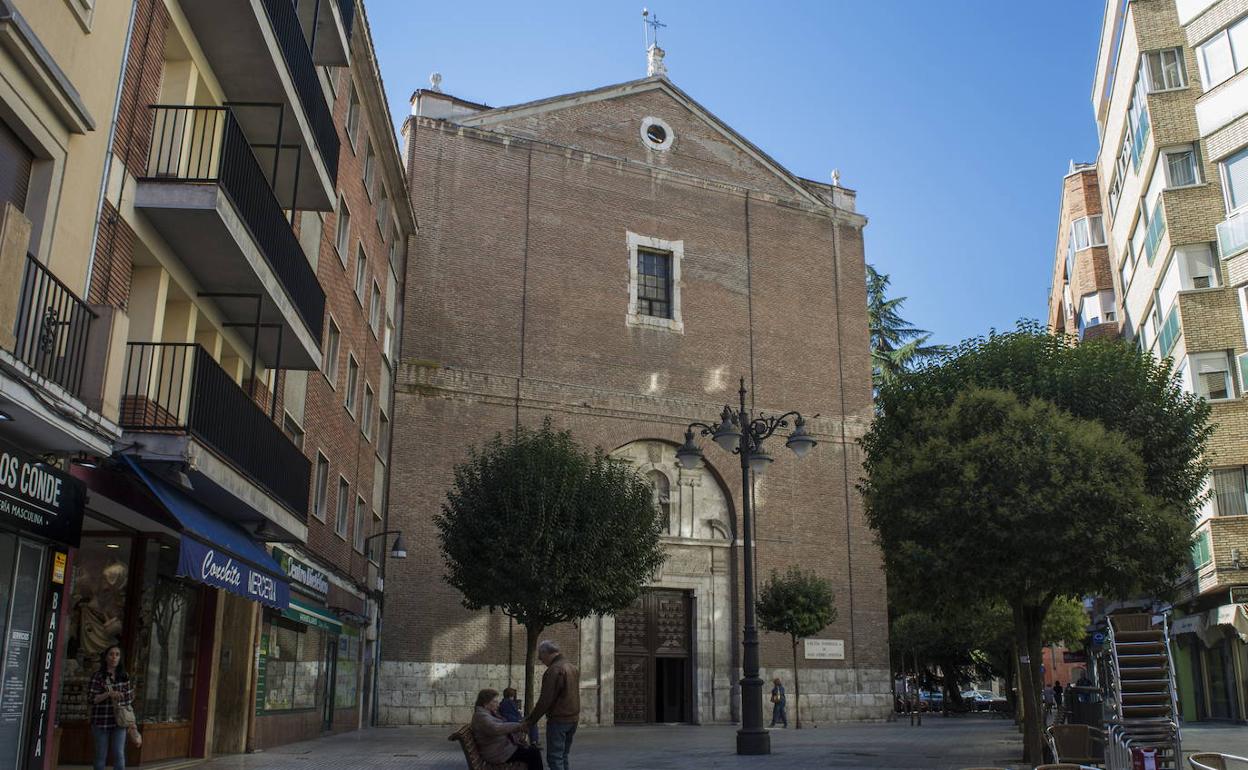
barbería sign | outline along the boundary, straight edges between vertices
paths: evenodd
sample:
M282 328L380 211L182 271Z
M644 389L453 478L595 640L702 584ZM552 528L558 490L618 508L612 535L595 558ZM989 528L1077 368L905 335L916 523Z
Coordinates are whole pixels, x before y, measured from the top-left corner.
M329 593L329 579L327 574L297 559L292 555L284 550L275 548L275 553L281 566L291 581L298 584L300 589L323 598Z
M0 522L6 522L37 535L74 547L79 546L86 489L81 482L66 474L17 451L0 451Z
M180 548L178 574L212 586L218 587L262 604L279 609L285 609L289 603L289 585L285 580L240 560L229 553L184 536Z

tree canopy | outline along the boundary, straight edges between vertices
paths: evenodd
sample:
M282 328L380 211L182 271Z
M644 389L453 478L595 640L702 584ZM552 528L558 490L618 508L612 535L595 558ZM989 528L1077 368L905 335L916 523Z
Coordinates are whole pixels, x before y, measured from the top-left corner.
M867 279L868 310L872 361L873 381L876 387L886 380L891 380L899 373L927 360L937 357L947 352L947 346L927 344L932 333L912 326L901 315L901 308L907 297L888 297L888 290L891 280L889 275L880 273L872 266L867 264Z
M606 455L600 448L591 454L578 446L569 432L554 430L548 419L538 431L520 427L506 435L497 435L455 469L454 483L435 522L447 570L444 580L461 592L463 605L469 609L498 608L525 627L528 638L526 657L526 705L532 706L532 659L540 632L552 625L598 614L613 614L631 605L664 559L659 540L662 524L649 486L630 466Z
M1077 346L1026 323L1013 332L969 340L939 364L905 372L879 388L877 418L862 442L865 452L863 491L868 521L878 534L889 576L902 591L923 592L936 610L1000 601L1010 608L1019 651L1033 662L1023 676L1028 761L1039 756L1039 725L1029 718L1039 713L1039 651L1048 610L1059 597L1098 594L1117 598L1140 592L1164 592L1183 569L1189 552L1191 519L1199 504L1207 466L1202 455L1210 433L1208 404L1180 389L1167 364L1119 341L1097 341ZM967 580L968 565L974 565L974 580Z
M756 603L758 623L766 631L787 634L790 638L793 653L795 706L795 722L797 730L801 728L799 667L797 650L799 641L818 633L836 620L838 614L831 585L827 580L794 566L781 575L774 570L760 591Z

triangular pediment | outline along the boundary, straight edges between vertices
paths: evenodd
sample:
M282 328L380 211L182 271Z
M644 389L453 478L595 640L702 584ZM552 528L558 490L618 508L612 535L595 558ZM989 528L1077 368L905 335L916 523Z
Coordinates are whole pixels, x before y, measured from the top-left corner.
M710 179L827 206L830 190L821 195L817 190L822 186L797 177L665 78L653 77L476 113L454 119L459 124L516 135L613 157L620 157ZM656 150L643 139L643 122L647 117L658 118L674 134L670 149Z

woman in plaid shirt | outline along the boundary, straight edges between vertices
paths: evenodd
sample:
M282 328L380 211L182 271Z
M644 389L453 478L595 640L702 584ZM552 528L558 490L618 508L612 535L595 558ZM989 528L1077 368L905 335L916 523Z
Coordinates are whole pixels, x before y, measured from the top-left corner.
M94 770L104 770L110 753L113 758L113 770L125 770L125 746L127 730L123 727L119 727L116 720L115 705L131 706L133 698L130 679L121 664L122 654L119 646L114 645L107 648L101 656L101 667L93 674L88 687L88 697L90 704L90 724L95 743Z

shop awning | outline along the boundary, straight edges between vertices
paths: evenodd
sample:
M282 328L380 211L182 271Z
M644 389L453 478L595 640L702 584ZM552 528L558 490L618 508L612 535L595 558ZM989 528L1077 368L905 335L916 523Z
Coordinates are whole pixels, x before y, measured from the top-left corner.
M240 527L217 516L180 489L147 472L129 456L125 460L139 478L183 527L177 574L208 585L220 588L276 609L284 609L290 604L290 590L286 574L266 550Z
M327 609L318 607L302 602L297 599L291 599L288 607L283 610L282 615L303 624L317 627L335 634L340 634L342 630L342 623Z
M1211 631L1219 626L1226 626L1240 637L1240 641L1248 641L1248 616L1245 612L1245 606L1240 604L1227 604L1215 608L1208 611L1208 624ZM1205 644L1210 644L1208 639Z

